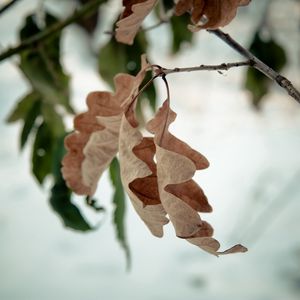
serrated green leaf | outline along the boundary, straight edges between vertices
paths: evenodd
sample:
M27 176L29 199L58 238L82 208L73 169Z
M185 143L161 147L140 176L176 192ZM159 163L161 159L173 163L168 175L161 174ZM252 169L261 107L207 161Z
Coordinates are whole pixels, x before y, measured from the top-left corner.
M39 127L37 131L33 147L32 154L32 170L33 174L36 178L40 184L42 184L47 175L51 174L52 168L52 158L54 146L55 141L49 128L46 123L43 122Z
M23 128L21 132L20 141L20 149L22 150L24 147L32 130L33 129L36 122L37 117L40 115L40 111L41 103L40 101L35 101L32 106L30 110L28 111L26 116L24 116L24 123Z
M170 25L172 34L172 43L171 52L174 54L178 53L183 45L189 43L187 44L192 44L193 34L190 30L188 30L187 26L190 22L190 18L189 14L185 14L181 16L175 16L171 17L170 21Z
M58 104L63 105L66 109L68 111L72 113L73 110L69 102L69 78L63 71L60 61L60 33L52 37L52 38L34 45L34 48L24 51L20 55L20 68L28 79L35 90L41 95L44 102L47 102L53 105ZM26 18L25 24L19 33L22 40L26 39L41 31L36 23L33 15L31 15ZM46 26L50 26L58 20L48 14L46 16Z
M80 211L71 201L71 191L66 185L61 173L61 160L65 153L64 144L64 136L63 136L56 140L55 150L53 152L53 157L52 172L54 176L54 184L51 190L51 195L49 201L52 208L60 217L64 225L69 228L79 231L89 231L94 229L91 227L82 215Z
M35 92L31 92L18 101L17 105L15 107L11 113L9 115L6 120L7 123L12 123L20 120L24 120L26 117L28 113L32 108L32 107L36 101L40 100L40 96L36 93Z
M114 222L117 238L120 244L124 250L126 255L127 265L129 269L131 261L130 255L130 251L129 247L127 243L125 227L124 221L125 215L125 196L121 180L120 173L120 167L117 158L114 158L110 165L109 172L110 170L110 178L113 185L115 189L113 198L113 202L115 206L114 215Z
M271 37L267 41L263 40L260 36L260 32L259 31L255 33L253 41L252 41L249 49L252 53L269 66L278 72L286 65L287 61L286 54L284 48L280 45ZM247 89L251 92L251 100L254 107L259 108L261 101L265 95L269 92L269 88L271 81L265 75L253 68L249 67L246 74L245 87Z

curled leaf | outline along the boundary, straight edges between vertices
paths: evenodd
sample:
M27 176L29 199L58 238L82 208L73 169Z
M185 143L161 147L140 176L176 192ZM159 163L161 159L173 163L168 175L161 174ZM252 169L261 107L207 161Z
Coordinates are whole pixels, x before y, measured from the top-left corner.
M154 161L155 149L153 138L144 138L138 129L138 124L135 118L133 106L136 104L134 103L129 103L121 123L119 143L119 149L121 173L121 177L123 185L137 213L148 227L152 234L158 237L163 237L163 226L169 221L166 217L166 213L161 203L158 190L156 170L156 165ZM140 78L140 83L142 82L142 78Z
M87 195L93 195L96 189L98 181L103 172L108 166L118 151L118 142L120 125L123 112L123 105L138 87L143 77L140 72L136 77L126 74L119 74L115 76L114 80L116 88L115 94L108 92L93 92L88 95L87 100L88 111L77 116L74 121L75 132L66 137L65 142L65 146L68 151L62 162L63 167L62 171L64 178L71 189L78 194ZM146 62L145 56L142 56L142 64L143 72L148 66Z
M163 225L168 224L168 219L165 217L166 213L161 203L159 195L157 182L156 167L153 160L155 152L155 146L152 138L143 138L138 129L129 122L128 118L124 114L122 121L120 139L120 152L121 176L124 187L135 209L138 214L148 227L152 234L158 237L163 237Z
M93 92L88 95L87 99L87 103L89 110L85 113L78 115L74 121L74 126L77 131L66 137L65 142L65 146L68 151L62 162L63 166L62 171L64 177L69 187L74 190L77 194L89 195L93 195L96 189L97 183L102 173L107 167L117 152L118 146L118 139L122 110L121 108L120 97L116 97L110 93L106 92ZM125 77L120 76L115 79L117 90L117 95L120 85L117 83Z
M125 9L121 19L116 24L117 28L116 29L116 41L127 44L132 45L135 37L139 29L141 24L146 17L151 11L154 7L158 0L124 0L123 3Z
M211 225L201 219L198 212L211 212L212 210L203 191L192 178L196 170L207 168L209 164L206 158L170 133L168 130L169 125L175 120L176 115L169 107L169 102L167 99L154 118L147 125L147 129L155 135L154 140L156 147L157 173L159 192L162 204L166 211L175 229L176 235L198 246L204 250L215 255L236 252L241 252L246 251L244 247L238 245L224 252L217 252L220 246L218 241L212 238L213 232Z
M57 138L53 153L53 160L52 164L54 179L54 183L52 187L50 196L49 203L52 208L58 215L65 226L74 230L83 232L93 230L97 227L92 227L82 214L80 210L72 201L72 195L70 190L66 185L61 172L61 160L65 152L64 143L64 136L60 136L62 137Z
M189 25L188 27L191 31L195 32L201 29L216 29L224 26L230 23L236 15L239 6L244 6L249 4L251 0L179 0L175 8L175 15L179 16L187 12L191 13L191 20L194 25ZM202 21L206 21L204 23L200 24Z
M207 252L217 256L222 255L224 255L236 253L243 253L248 251L248 249L247 248L240 244L235 245L228 249L224 251L218 251L220 247L220 243L215 239L210 237L191 237L193 238L188 238L187 241L201 248Z
M208 161L199 153L194 150L171 134L168 130L169 125L175 120L176 114L169 109L167 100L152 121L148 122L147 127L150 132L155 134L154 140L156 145L157 151L156 155L157 163L159 187L162 202L175 228L177 236L183 237L187 237L196 233L202 225L202 221L196 211L211 211L211 209L203 192L191 178L194 175L196 168L201 169L208 167ZM190 190L189 186L195 187Z

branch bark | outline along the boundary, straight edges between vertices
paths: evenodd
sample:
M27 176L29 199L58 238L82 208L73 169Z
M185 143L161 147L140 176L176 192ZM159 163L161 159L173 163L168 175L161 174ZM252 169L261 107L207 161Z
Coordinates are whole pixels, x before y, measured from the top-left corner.
M246 58L251 62L251 66L255 68L261 72L269 78L274 81L281 87L285 89L289 95L293 98L300 104L300 94L299 92L288 79L281 75L277 72L271 68L238 43L228 34L218 29L216 30L206 30L215 35L240 54Z
M201 71L219 71L223 70L227 71L231 68L245 66L251 66L252 62L249 60L245 61L229 63L224 63L216 65L203 65L192 67L177 68L169 69L155 65L153 65L154 69L155 67L157 68L155 71L156 75L161 76L162 76L174 73L186 72Z
M20 0L11 0L11 1L4 5L0 8L0 15L6 11L8 9L19 1Z
M10 48L6 50L0 54L0 62L8 58L9 57L19 53L29 48L34 44L38 42L41 42L51 37L58 32L62 30L69 25L82 18L87 16L93 12L104 0L96 0L89 2L81 7L81 8L77 10L70 16L63 21L59 21L50 27L49 27L35 35L23 41L17 46Z

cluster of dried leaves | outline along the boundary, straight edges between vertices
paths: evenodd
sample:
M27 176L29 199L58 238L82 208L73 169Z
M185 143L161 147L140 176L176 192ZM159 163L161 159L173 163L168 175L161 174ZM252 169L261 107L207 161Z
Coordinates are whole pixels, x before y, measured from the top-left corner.
M214 255L242 252L248 250L241 245L236 245L225 251L219 253L220 243L212 237L214 231L210 224L202 220L198 212L211 212L212 210L204 193L199 186L192 178L196 170L207 168L209 164L205 157L169 132L168 127L175 120L176 115L170 108L168 98L153 118L147 123L146 128L153 135L144 138L140 131L135 115L136 96L149 66L144 55L142 57L142 66L140 72L135 76L124 74L117 74L114 79L116 90L114 94L107 92L94 92L89 94L87 98L88 111L77 116L74 122L76 131L65 138L65 145L68 151L64 158L62 172L69 187L79 194L88 195L94 195L99 178L119 151L122 183L137 213L147 226L154 236L163 237L163 226L171 221L175 229L176 235Z
M177 17L188 12L191 16L191 21L193 25L188 25L188 27L193 33L202 29L216 29L224 26L230 23L236 15L238 7L248 5L251 0L179 0L175 6L174 13ZM116 40L122 43L132 45L135 37L143 21L156 5L159 0L123 0L124 11L121 16L119 21L116 24Z

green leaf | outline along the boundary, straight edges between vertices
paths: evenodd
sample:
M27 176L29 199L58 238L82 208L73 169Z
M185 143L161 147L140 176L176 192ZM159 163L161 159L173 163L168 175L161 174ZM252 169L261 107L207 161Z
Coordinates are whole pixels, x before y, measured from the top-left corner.
M36 91L41 95L44 102L47 102L53 105L58 104L63 105L67 111L73 113L73 110L69 102L69 78L63 71L63 69L60 63L60 34L56 34L50 39L35 44L34 47L22 52L20 55L20 68ZM29 38L33 35L41 32L35 21L34 16L32 14L26 18L25 24L20 32L21 41L22 40ZM46 16L46 26L50 26L58 20L48 14Z
M65 132L65 127L64 125L62 116L55 111L55 106L51 105L47 103L43 103L42 108L42 115L44 119L45 124L46 123L54 137L61 137Z
M62 180L64 181L63 177L62 176L61 169L62 167L61 162L63 158L67 151L64 145L64 140L66 135L70 133L71 132L67 133L65 131L65 133L60 136L61 137L56 138L55 144L53 148L51 172L55 182L58 182Z
M190 22L190 18L189 14L185 14L181 16L174 16L170 19L170 23L172 34L172 45L171 49L173 54L175 54L179 52L184 44L192 44L193 34L190 30L188 30L187 26Z
M131 46L119 43L113 38L102 48L100 49L99 58L99 70L100 74L105 81L113 87L113 79L116 74L121 73L128 73L132 75L136 75L139 71L141 66L141 55L147 52L148 43L144 32L140 32L136 37L133 45ZM156 106L156 93L155 86L151 85L141 94L141 99L145 99L149 101L150 106L155 112ZM150 73L146 75L144 82L141 86L151 78L151 74Z
M28 111L26 117L25 115L24 123L20 138L20 149L22 150L24 147L32 130L33 129L36 122L37 117L40 115L40 111L41 103L40 101L35 101L32 106L30 110Z
M280 45L271 37L266 41L261 38L259 30L255 35L249 49L252 53L269 66L278 72L286 65L287 59L285 51L281 45ZM252 98L252 103L254 107L259 108L262 100L264 96L268 93L271 81L265 75L250 66L247 71L245 83L245 88L251 92Z
M127 243L125 228L124 220L125 216L125 196L121 180L120 173L120 167L117 158L114 158L110 165L109 172L110 170L110 178L115 190L113 198L113 202L115 206L114 215L114 222L117 238L120 244L125 252L127 263L127 268L130 268L131 260L130 255L130 251L129 247Z
M252 104L255 108L259 109L263 96L267 94L269 90L269 84L268 80L265 76L265 75L253 68L248 68L246 76L245 88L248 89L251 93L251 100Z
M21 120L25 120L28 113L31 110L34 103L40 100L40 96L35 92L32 92L28 94L20 100L19 101L13 110L7 118L6 121L8 123L12 123Z
M32 154L32 170L33 174L36 178L40 184L42 184L47 175L51 174L52 168L52 159L54 143L55 141L52 135L51 131L44 121L39 127L37 131L33 147Z
M141 32L136 36L133 46L131 46L120 43L117 42L114 37L103 47L100 49L99 58L99 70L100 74L106 82L113 86L113 79L115 75L122 72L127 73L134 75L140 70L141 55L147 52L147 48L148 44L145 33Z
M113 38L100 50L99 57L99 70L100 74L104 80L112 86L113 86L113 79L116 74L120 72L126 72L126 63L127 59L126 55L125 46L119 43Z
M60 217L64 225L69 228L79 231L89 231L95 228L91 227L82 215L80 211L71 201L71 192L66 185L61 173L61 160L65 153L64 144L64 135L62 137L56 140L55 151L54 149L53 157L52 174L53 172L55 182L51 190L51 195L49 201L52 208Z
M93 229L87 222L82 215L80 211L71 201L71 192L67 187L64 181L57 181L54 185L51 190L51 195L49 200L52 208L61 218L63 222L64 226L71 228L78 231L89 231Z
M98 212L103 211L104 213L105 209L103 206L97 204L97 200L90 196L86 196L85 198L86 202L87 205L95 211Z

